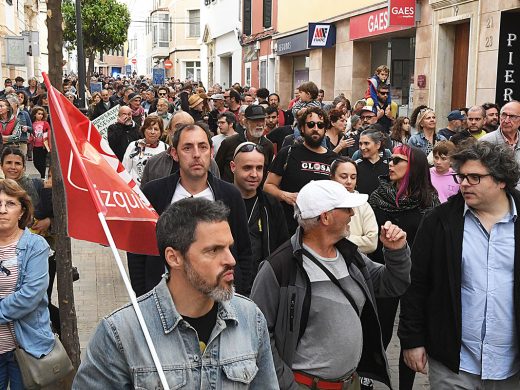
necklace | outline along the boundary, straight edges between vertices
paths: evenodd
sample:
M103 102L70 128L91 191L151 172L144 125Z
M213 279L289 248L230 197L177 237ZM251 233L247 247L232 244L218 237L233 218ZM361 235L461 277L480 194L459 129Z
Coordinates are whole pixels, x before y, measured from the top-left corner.
M250 214L248 218L248 226L249 224L251 219L257 204L258 200L258 196L257 196L254 203Z

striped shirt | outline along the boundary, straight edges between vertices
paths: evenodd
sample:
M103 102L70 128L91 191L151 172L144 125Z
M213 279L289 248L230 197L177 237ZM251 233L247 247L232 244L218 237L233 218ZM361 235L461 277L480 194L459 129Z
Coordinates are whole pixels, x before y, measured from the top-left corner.
M16 254L17 241L5 246L0 246L0 298L5 298L15 291L16 284L18 277L18 260ZM10 322L6 324L0 324L0 354L2 354L14 350L16 346L13 323ZM10 272L10 275L5 274Z

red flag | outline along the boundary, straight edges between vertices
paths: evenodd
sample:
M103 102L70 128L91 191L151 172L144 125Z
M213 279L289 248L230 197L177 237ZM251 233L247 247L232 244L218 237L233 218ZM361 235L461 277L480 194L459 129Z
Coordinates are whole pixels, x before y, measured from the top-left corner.
M49 106L66 194L68 221L68 235L78 239L108 245L108 241L98 217L100 212L104 215L117 248L135 253L158 255L155 231L155 227L158 215L109 147L108 142L102 138L93 124L65 97L51 85L47 75L43 73L44 80L48 91Z

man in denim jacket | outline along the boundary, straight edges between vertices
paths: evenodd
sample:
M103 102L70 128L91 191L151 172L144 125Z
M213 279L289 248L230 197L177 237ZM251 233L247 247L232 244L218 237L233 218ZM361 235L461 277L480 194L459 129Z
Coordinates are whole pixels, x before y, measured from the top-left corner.
M160 252L169 269L169 278L138 300L160 360L170 389L278 389L266 322L260 310L247 298L234 294L233 283L235 261L230 250L233 240L227 219L229 210L223 203L209 201L202 198L187 198L172 204L161 216L157 225L157 239ZM73 385L73 389L163 389L133 308L127 305L104 318L92 337Z

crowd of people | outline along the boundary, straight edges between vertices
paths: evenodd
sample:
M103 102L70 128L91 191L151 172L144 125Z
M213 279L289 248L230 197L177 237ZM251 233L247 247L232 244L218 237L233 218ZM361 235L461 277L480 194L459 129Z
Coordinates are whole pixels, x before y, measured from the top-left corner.
M389 69L382 65L369 80L365 95L353 104L343 93L325 102L325 92L311 81L301 83L287 107L272 90L234 85L228 89L172 79L158 87L142 76L119 79L97 76L103 90L92 94L86 114L92 121L118 105L117 121L107 128L108 144L160 216L156 229L160 256L127 253L129 274L170 385L194 388L323 389L371 389L375 380L391 386L386 350L391 341L397 310L400 304L399 332L400 344L399 389L412 389L416 372L425 373L428 364L431 389L520 388L519 336L520 250L516 252L517 210L520 205L520 103L514 100L501 107L490 102L441 114L426 106L416 107L409 117L398 116L398 107L390 95ZM0 122L3 139L2 168L5 178L0 185L0 278L0 333L5 336L0 345L0 384L10 382L11 389L23 388L10 355L17 343L40 354L49 353L49 345L33 339L41 336L24 333L25 320L48 336L50 319L35 312L49 309L53 327L57 328L56 309L45 292L52 254L44 240L52 244L52 206L49 180L31 179L24 174L26 160L32 159L42 178L46 177L49 127L46 95L37 79L22 90L23 80L0 91ZM105 317L93 335L73 388L156 388L161 384L131 306ZM65 79L63 93L77 105L75 80ZM438 130L436 114L446 116L448 127ZM24 262L38 266L38 289L29 268ZM18 252L26 240L41 250ZM31 298L30 309L14 310Z

